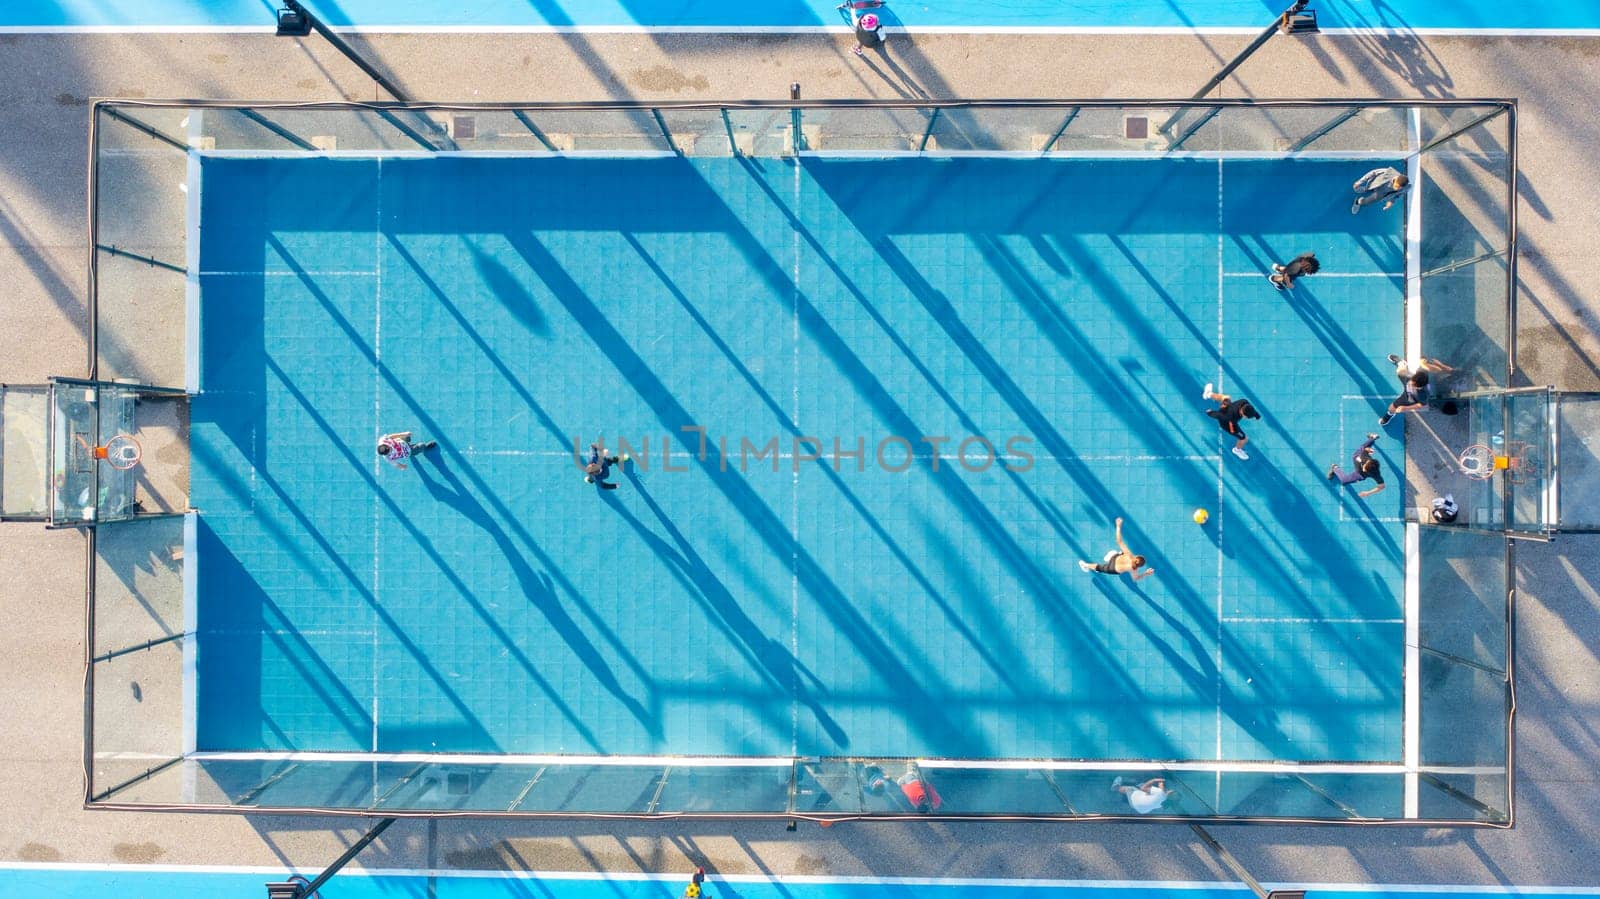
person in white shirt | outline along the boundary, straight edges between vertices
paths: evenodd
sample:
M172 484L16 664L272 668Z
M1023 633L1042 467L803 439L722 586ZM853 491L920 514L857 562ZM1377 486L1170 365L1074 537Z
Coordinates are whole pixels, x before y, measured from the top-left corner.
M1124 795L1135 812L1139 814L1149 814L1160 809L1171 794L1165 787L1164 778L1159 777L1150 779L1137 786L1123 783L1123 779L1119 776L1113 781L1113 790Z
M411 443L412 431L404 431L384 435L378 440L377 453L387 459L399 469L407 469L403 461L414 455L437 447L437 441L432 440L419 443Z

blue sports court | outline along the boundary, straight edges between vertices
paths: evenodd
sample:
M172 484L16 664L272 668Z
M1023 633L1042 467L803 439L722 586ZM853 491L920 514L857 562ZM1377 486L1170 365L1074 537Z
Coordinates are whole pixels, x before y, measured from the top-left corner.
M1402 754L1404 430L1396 419L1376 446L1389 489L1367 500L1324 479L1329 463L1348 459L1398 388L1384 354L1402 351L1405 326L1405 208L1349 214L1352 181L1395 157L925 157L390 154L280 157L219 152L199 155L200 393L192 402L192 502L199 515L196 749L203 751L302 751L1398 762ZM1235 459L1200 395L1207 381L1258 406L1245 461ZM1138 582L1078 570L1113 548L1115 517L1156 574ZM615 491L584 483L573 452L600 438L635 457L612 471ZM400 471L373 452L379 435L404 429L441 444ZM1270 265L1315 250L1324 270L1283 294L1266 282Z

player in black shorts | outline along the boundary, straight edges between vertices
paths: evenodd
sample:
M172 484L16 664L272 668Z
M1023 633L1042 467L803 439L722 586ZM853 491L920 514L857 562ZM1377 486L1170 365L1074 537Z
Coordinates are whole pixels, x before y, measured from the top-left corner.
M1216 420L1224 431L1237 439L1231 453L1242 460L1249 460L1249 454L1243 449L1248 439L1240 424L1241 419L1248 418L1259 421L1260 415L1248 399L1241 398L1236 400L1226 394L1213 392L1213 384L1206 383L1202 398L1208 401L1216 401L1219 405L1217 409L1207 410L1206 414Z
M1153 567L1140 573L1139 569L1147 564L1144 556L1131 553L1122 537L1123 518L1119 517L1115 520L1118 549L1107 552L1100 563L1092 563L1082 560L1077 561L1081 571L1115 575L1130 573L1135 581L1154 574Z

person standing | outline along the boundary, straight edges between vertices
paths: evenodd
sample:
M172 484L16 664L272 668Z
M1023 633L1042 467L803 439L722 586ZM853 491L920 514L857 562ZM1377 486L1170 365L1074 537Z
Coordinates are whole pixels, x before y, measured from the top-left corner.
M1380 466L1371 448L1380 435L1368 433L1365 442L1352 454L1353 470L1349 472L1342 472L1336 462L1327 471L1327 480L1338 480L1343 487L1369 479L1374 480L1377 486L1369 490L1357 492L1360 497L1367 497L1383 490L1386 486L1382 476Z
M1370 171L1354 182L1353 189L1358 195L1352 204L1350 211L1354 215L1364 206L1386 200L1383 210L1391 208L1395 201L1409 186L1409 179L1393 167L1382 167Z
M1119 517L1115 519L1117 550L1107 551L1100 563L1093 563L1083 560L1077 561L1081 571L1115 575L1130 573L1135 582L1154 573L1153 567L1140 573L1139 569L1147 564L1144 556L1131 553L1122 536L1123 519Z
M585 483L598 484L602 489L611 490L617 489L618 485L607 480L610 475L611 466L629 460L626 454L619 456L613 455L600 443L593 443L590 448L590 455L584 467Z
M1268 276L1269 281L1280 291L1291 289L1296 278L1315 274L1320 270L1320 264L1312 251L1301 254L1286 264L1273 264L1274 273Z
M840 5L839 8L848 10L857 43L851 50L857 56L864 56L864 49L881 49L885 43L881 18L876 13L859 14L857 2L847 2ZM861 5L874 6L882 4L858 4Z
M1124 783L1120 776L1113 781L1113 790L1125 796L1133 810L1139 814L1148 814L1161 808L1171 794L1166 788L1164 778L1159 777L1150 779L1136 786Z
M1240 423L1243 418L1260 420L1260 415L1248 398L1235 400L1228 395L1214 392L1212 383L1206 383L1203 393L1203 399L1218 402L1219 408L1212 410L1207 410L1206 414L1216 420L1224 431L1237 439L1231 452L1239 459L1246 460L1250 458L1244 447L1249 440Z
M437 447L437 441L431 440L415 444L411 442L412 431L386 434L380 437L377 447L377 453L388 460L398 468L403 470L407 468L403 461L418 453L425 452Z

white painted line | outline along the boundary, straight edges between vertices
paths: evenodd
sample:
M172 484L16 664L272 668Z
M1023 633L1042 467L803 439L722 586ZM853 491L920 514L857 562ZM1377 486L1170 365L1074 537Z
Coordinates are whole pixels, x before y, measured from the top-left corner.
M827 24L780 26L696 25L653 26L636 24L608 25L464 25L381 24L354 26L330 26L329 30L341 34L612 34L625 35L656 34L831 35L843 37L850 34L848 26ZM1260 32L1260 26L1050 26L929 25L909 27L885 27L889 35L938 34L1100 36L1112 35L1157 36L1204 36L1253 35ZM1422 27L1417 28L1323 27L1319 32L1321 36L1362 38L1423 36L1430 37L1523 37L1535 39L1558 37L1600 37L1600 28L1468 28ZM273 25L0 25L0 34L273 34L277 29Z
M1407 818L1419 818L1418 773L1420 757L1420 526L1414 522L1407 524L1405 535L1404 639L1402 756L1406 770L1402 815Z
M1400 763L1333 763L1260 761L1238 762L1210 760L1134 761L1106 760L1085 761L1019 760L967 760L917 759L918 767L929 769L1092 771L1118 772L1131 771L1189 771L1207 773L1280 773L1291 772L1305 774L1400 774L1405 770Z
M1177 158L1201 160L1224 159L1300 159L1309 160L1394 159L1393 151L1309 151L1305 152L1145 150L1111 151L1101 150L1055 150L1045 153L1035 150L932 150L926 151L861 148L830 150L805 150L796 155L803 157L832 158L963 158L1016 158L1042 160L1103 159L1167 161Z
M996 464L1015 461L1020 462L1030 457L1034 462L1118 462L1122 463L1183 461L1196 462L1220 461L1223 457L1218 454L1160 455L1129 455L1113 454L1060 456L1036 454L1028 457L996 453ZM572 452L563 450L490 450L467 447L455 450L462 457L517 457L522 458L555 457L575 458ZM793 460L796 454L779 452L758 457L750 456L752 470L774 457L780 460ZM913 461L931 461L934 457L933 453L913 453L909 457L896 454L895 460L908 458ZM825 447L817 462L831 464L833 458L830 449ZM956 462L957 456L953 453L942 453L937 457L943 462ZM707 458L714 458L719 454L710 450L712 443L708 437ZM731 461L738 455L730 449L728 457ZM968 457L975 465L978 457L975 453ZM642 449L636 444L630 444L630 449ZM637 464L639 453L633 458Z
M190 754L189 761L283 761L338 763L471 765L481 766L594 765L666 768L767 768L788 767L800 759L793 757L724 757L622 756L444 753L290 752L255 752L203 751ZM971 770L1134 771L1154 770L1257 773L1290 771L1307 774L1404 773L1402 763L1303 762L1190 760L1159 761L1011 759L917 759L918 766L930 769ZM96 754L96 758L125 758L128 754ZM1462 773L1466 769L1431 769L1443 772ZM1491 773L1502 769L1484 768L1482 773Z
M382 213L382 159L377 162L374 242L375 252L374 266L378 274L374 280L374 424L373 447L385 432L381 409L382 373L381 349L382 267L384 231ZM377 753L379 746L380 643L379 634L380 623L375 605L369 612L372 621L371 696L371 750ZM373 566L372 595L381 601L381 578L383 497L374 490L373 505ZM384 461L374 453L374 477L381 477ZM413 457L412 465L418 464Z
M186 756L193 754L197 746L197 644L198 622L197 545L198 513L191 511L185 514L183 524L183 558L181 568L182 590L182 625L185 635L181 649L182 734L181 753ZM186 789L185 794L187 799L191 791Z
M1400 624L1405 623L1405 619L1401 618L1382 619L1348 618L1286 617L1265 617L1229 616L1222 619L1229 623L1275 623L1298 624Z
M792 422L799 429L801 420L801 333L800 324L801 272L804 244L800 228L794 228L792 237L793 261L791 288L791 339L794 345L792 360ZM799 592L798 579L798 560L801 544L799 533L799 465L794 463L790 509L790 536L794 545L791 554L791 615L790 652L793 659L802 659L798 637ZM800 716L800 664L790 665L791 755L798 755ZM797 165L793 167L792 190L792 211L798 217L803 194L802 168ZM796 129L790 141L797 150L804 142L804 129Z
M1319 280L1326 278L1373 278L1396 279L1405 277L1405 273L1367 272L1334 272L1318 271L1315 276ZM1257 272L1224 272L1223 277L1242 278L1258 278L1265 279L1266 272L1259 271Z
M200 159L193 151L186 154L185 242L185 309L184 388L190 394L198 394L202 390L201 375L201 294L199 280L201 253L201 209L202 171ZM191 129L197 124L198 115L191 115Z
M291 270L273 271L243 271L215 270L213 271L201 271L200 275L205 277L226 276L259 277L300 277L323 276L376 276L379 272L373 271L298 271Z
M423 159L440 157L552 159L557 158L626 159L652 159L677 158L678 154L669 151L589 150L554 151L538 151L522 149L501 151L481 150L404 150L376 148L368 150L217 150L197 151L204 156L226 158L253 159L285 158L296 159L319 158L379 159L390 158L410 158ZM1391 153L1384 158L1393 158Z
M1220 452L1217 457L1216 531L1217 535L1216 570L1217 589L1215 611L1217 617L1214 668L1214 722L1215 736L1214 757L1219 760L1224 756L1222 731L1223 727L1222 702L1224 580L1225 566L1223 543L1224 481L1224 457ZM1214 384L1222 385L1224 349L1224 304L1225 288L1222 273L1225 264L1224 189L1224 162L1219 158L1217 170L1217 256L1218 260L1216 336L1218 360ZM1213 808L1221 808L1221 778L1217 778L1214 790Z
M549 754L405 753L349 752L200 752L191 753L190 758L199 761L278 761L382 763L485 765L577 765L675 767L763 767L788 766L795 760L791 757L694 757L631 755L604 756Z
M1407 159L1408 178L1411 184L1404 198L1406 221L1405 230L1406 284L1405 310L1406 322L1405 346L1401 351L1415 366L1422 356L1422 306L1420 272L1421 267L1422 205L1420 201L1422 194L1420 153L1416 151L1421 145L1421 109L1411 109L1409 139L1412 151Z

